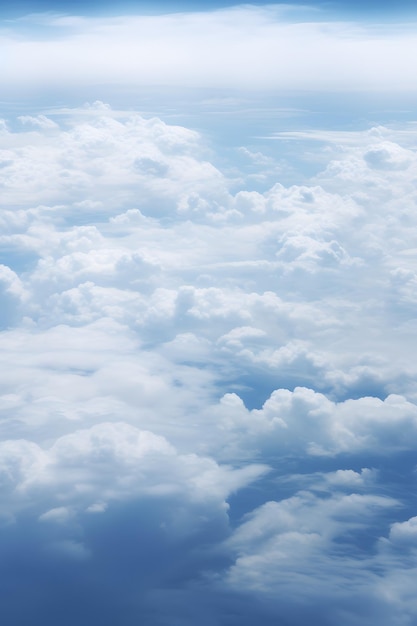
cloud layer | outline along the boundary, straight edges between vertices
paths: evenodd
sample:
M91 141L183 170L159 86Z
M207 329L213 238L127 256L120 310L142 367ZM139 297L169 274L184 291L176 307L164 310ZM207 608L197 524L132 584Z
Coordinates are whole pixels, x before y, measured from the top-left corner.
M409 24L392 26L331 21L325 13L283 5L261 7L243 6L209 12L191 12L168 15L110 17L106 18L65 16L46 14L22 18L2 32L4 53L8 60L3 76L4 87L23 87L37 90L53 86L110 85L114 87L150 85L263 89L362 91L395 91L414 92L414 59L416 55L415 31Z
M416 277L414 258L416 182L415 127L373 129L355 133L303 135L303 142L321 141L330 157L321 172L305 184L285 187L278 182L262 193L241 172L238 183L213 164L212 153L200 133L97 103L55 115L27 115L3 122L1 138L1 342L0 455L3 609L7 623L25 624L30 613L45 624L55 624L60 606L69 606L62 622L86 624L101 606L102 623L196 624L253 624L254 620L302 624L309 614L324 624L414 624L416 616L413 588L416 541L413 452L417 442L417 374L414 356ZM259 158L259 176L272 164ZM15 602L12 594L25 594L24 606Z

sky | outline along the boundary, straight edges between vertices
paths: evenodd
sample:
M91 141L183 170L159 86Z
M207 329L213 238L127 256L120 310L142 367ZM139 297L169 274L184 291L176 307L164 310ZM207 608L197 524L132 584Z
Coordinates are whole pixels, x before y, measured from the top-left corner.
M416 626L417 524L417 378L416 353L417 253L417 138L415 60L417 53L417 16L408 2L179 3L41 2L1 4L0 189L0 619L10 626L137 626L277 626L393 626Z
M47 11L83 14L109 13L114 15L121 12L136 13L160 13L184 11L209 11L215 9L243 5L259 6L276 5L290 5L304 8L316 8L326 11L327 14L339 15L353 12L361 16L374 15L383 20L387 14L398 15L404 12L415 11L415 3L411 0L317 0L313 2L309 0L294 0L290 2L274 2L270 0L255 0L251 2L243 3L236 0L166 0L151 2L147 0L128 0L116 3L112 0L62 0L59 4L54 0L16 0L12 3L3 3L1 9L4 15L24 15L31 12L43 12Z

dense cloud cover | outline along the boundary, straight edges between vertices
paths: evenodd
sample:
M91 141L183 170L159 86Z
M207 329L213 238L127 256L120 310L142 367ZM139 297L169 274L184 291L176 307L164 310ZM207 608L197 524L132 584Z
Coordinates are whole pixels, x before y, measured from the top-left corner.
M96 102L76 109L4 121L1 130L1 326L0 561L2 621L15 626L31 624L171 625L304 624L307 618L323 625L413 625L417 618L415 594L417 531L414 452L417 445L417 365L414 358L417 279L415 256L417 180L416 127L392 128L377 127L361 132L303 134L303 141L323 144L330 157L321 172L304 185L284 186L278 182L265 191L256 191L242 173L238 181L215 167L206 139L196 132ZM258 155L260 176L268 160ZM301 139L288 133L280 139Z
M213 11L213 3L200 7L204 10L179 11L179 3L175 3L173 12L166 10L160 15L85 15L88 1L82 7L72 6L69 15L65 14L65 2L52 11L27 15L15 21L5 21L0 26L3 54L7 61L2 72L2 85L5 93L17 88L26 93L59 88L74 91L92 84L98 89L106 83L116 92L122 87L169 85L178 88L241 88L253 90L289 89L312 93L319 91L366 92L416 92L414 60L417 54L415 33L409 22L392 24L392 10L387 24L385 19L359 22L338 16L337 6L340 0L333 2L307 2L233 6ZM361 4L365 14L371 0L364 0ZM353 8L352 1L345 0L342 6ZM149 5L158 13L159 1ZM395 8L399 12L401 2L395 2ZM146 14L146 3L140 3ZM374 0L380 7L384 2Z

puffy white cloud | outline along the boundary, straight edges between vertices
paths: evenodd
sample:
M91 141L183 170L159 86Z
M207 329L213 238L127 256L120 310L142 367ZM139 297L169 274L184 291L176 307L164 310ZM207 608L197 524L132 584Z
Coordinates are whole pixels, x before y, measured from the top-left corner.
M401 544L408 544L413 547L415 547L417 536L417 517L413 517L408 520L404 522L397 522L392 525L389 536L389 540L396 545Z
M17 507L38 507L40 502L50 508L40 513L40 520L62 522L70 518L71 512L68 506L97 511L97 501L102 508L107 501L133 499L144 495L157 497L172 496L187 498L192 501L222 505L229 494L262 475L267 467L254 465L238 469L218 465L211 459L200 457L194 454L179 455L164 438L121 422L101 423L88 429L78 430L58 438L49 449L43 449L34 443L22 440L1 442L1 450L3 483L6 487L3 504L10 498L12 507L15 499ZM64 506L52 506L61 502Z
M3 202L9 206L28 207L38 204L60 202L65 198L65 203L71 206L81 201L81 211L91 199L95 211L119 211L125 202L136 203L147 206L152 196L152 210L158 212L172 211L175 205L191 195L199 194L222 183L222 176L209 162L194 156L197 152L198 134L185 128L168 126L158 119L147 120L133 113L123 122L115 119L99 101L86 109L88 116L62 131L55 122L44 116L35 131L6 134L3 138L3 161L5 165L0 172L0 182L3 188Z
M324 395L307 388L295 388L293 392L285 389L275 390L261 409L248 410L236 394L228 394L223 397L216 411L222 428L228 433L231 441L238 439L243 447L262 448L264 454L275 454L279 452L291 455L295 454L330 455L345 453L353 454L366 451L376 454L415 449L417 430L417 406L399 395L390 395L384 401L374 397L351 399L338 403L332 402Z

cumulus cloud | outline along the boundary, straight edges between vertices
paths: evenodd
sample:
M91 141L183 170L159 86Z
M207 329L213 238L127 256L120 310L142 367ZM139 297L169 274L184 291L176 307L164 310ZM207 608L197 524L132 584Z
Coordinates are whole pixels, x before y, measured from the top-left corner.
M267 467L254 465L234 470L229 467L220 467L211 459L205 459L194 454L178 455L174 448L162 437L147 431L142 431L127 424L114 422L103 422L88 429L78 430L58 438L49 449L43 449L34 443L23 440L1 442L2 472L2 482L5 487L3 506L13 508L15 499L18 510L25 506L32 508L36 507L41 492L42 508L48 508L39 515L39 520L62 522L70 518L71 510L104 511L106 502L136 498L142 495L159 497L168 496L184 497L197 502L214 503L221 508L226 498L234 491L262 475ZM50 506L64 501L65 506Z
M413 450L416 444L417 428L417 406L401 396L389 395L384 401L374 397L351 399L336 404L323 395L306 388L295 388L293 392L286 389L276 390L260 409L247 410L239 396L232 394L228 394L222 398L217 412L221 417L222 428L240 439L245 437L247 446L262 447L264 454L281 452L290 454L333 455L343 452L352 454L366 450L375 454L405 450Z

